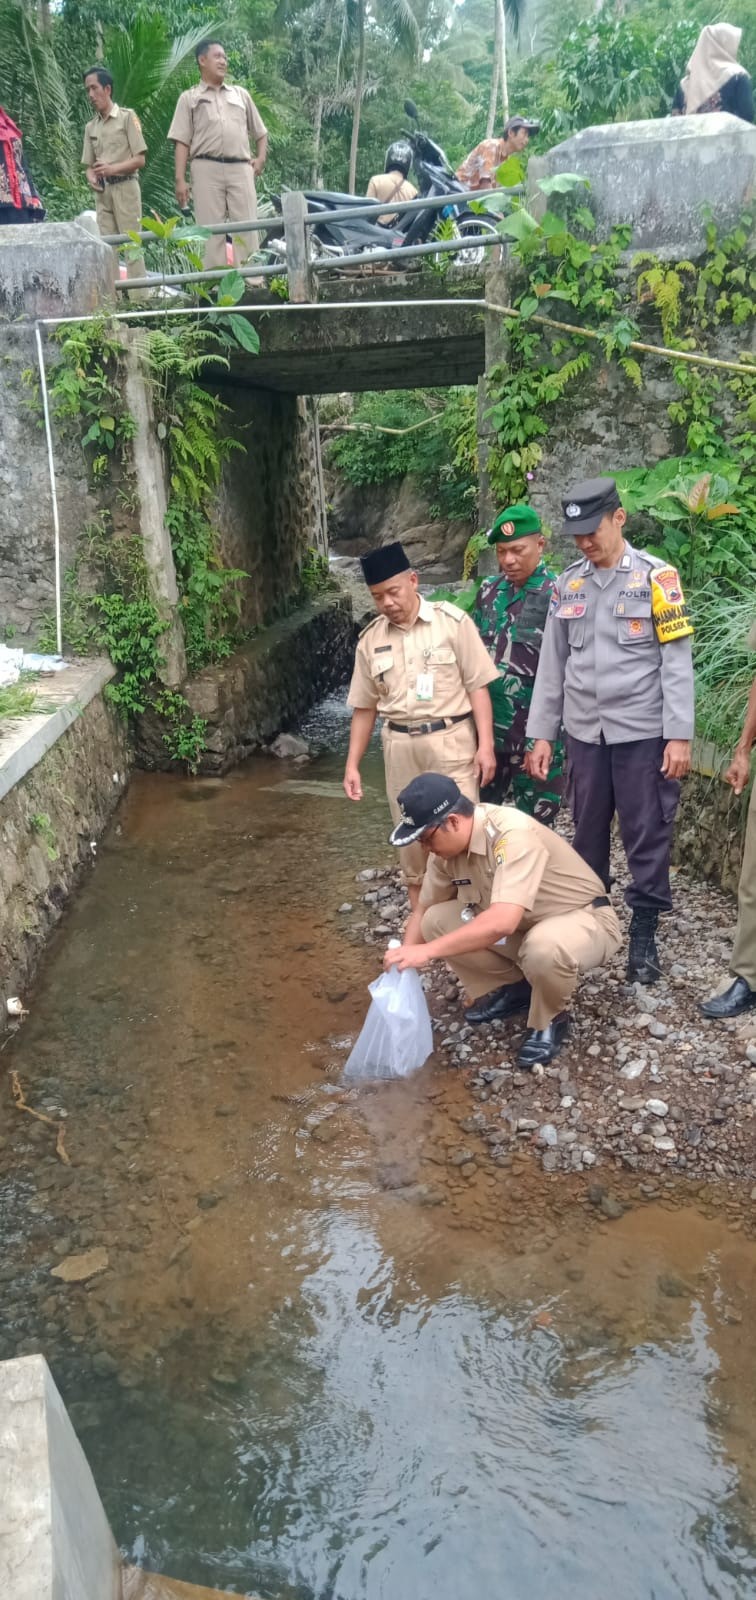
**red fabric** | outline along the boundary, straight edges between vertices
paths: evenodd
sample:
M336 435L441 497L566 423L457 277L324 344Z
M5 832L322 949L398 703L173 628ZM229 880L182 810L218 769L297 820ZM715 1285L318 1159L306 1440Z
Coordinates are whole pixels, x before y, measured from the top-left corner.
M14 143L20 144L22 137L21 131L1 106L0 109L0 142L3 146L3 157L13 205L21 210L22 202L18 171L14 148Z

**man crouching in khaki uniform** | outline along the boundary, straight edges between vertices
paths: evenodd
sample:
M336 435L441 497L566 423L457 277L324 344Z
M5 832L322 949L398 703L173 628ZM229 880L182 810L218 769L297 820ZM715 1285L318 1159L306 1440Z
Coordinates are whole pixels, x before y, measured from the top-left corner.
M354 709L343 785L348 798L358 802L363 794L359 768L379 714L383 718L382 739L388 800L395 823L401 816L397 795L419 772L439 771L455 779L461 792L477 800L480 784L490 783L495 771L492 710L488 687L499 675L470 617L448 601L428 602L418 592L418 579L400 542L373 551L361 560L363 574L379 614L360 635L347 703ZM418 844L404 852L402 866L411 906L416 907L426 863L422 848Z
M189 186L186 179L187 158L190 162L195 219L202 226L245 221L257 216L256 177L260 176L267 160L267 129L248 91L239 85L226 85L227 61L224 47L217 40L205 39L197 47L195 53L201 79L199 85L180 94L167 138L175 145L175 191L178 204L183 210L189 203ZM204 255L207 270L226 265L225 235L216 233L207 240ZM246 233L241 250L234 243L234 261L237 266L257 249L258 234ZM256 143L256 157L251 157L250 134Z
M398 848L419 844L429 856L418 904L408 919L401 948L386 951L384 967L419 968L434 959L446 959L474 1002L464 1014L473 1024L505 1017L528 1008L528 1029L516 1060L523 1070L551 1060L560 1050L570 1024L566 1009L581 972L604 964L621 946L621 931L600 878L562 837L512 806L472 805L452 780L434 772L417 778L398 796L403 818L390 837Z

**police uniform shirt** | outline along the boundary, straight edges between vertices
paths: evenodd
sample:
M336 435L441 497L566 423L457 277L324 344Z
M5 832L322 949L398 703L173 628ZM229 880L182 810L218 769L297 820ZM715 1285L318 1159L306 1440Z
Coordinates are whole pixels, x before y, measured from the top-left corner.
M470 714L469 694L497 680L498 673L470 617L449 602L431 602L421 597L418 615L412 624L401 628L380 615L360 634L347 703L354 709L374 709L384 717L403 724ZM422 693L430 687L430 695Z
M689 741L694 733L694 690L690 624L678 573L668 563L626 544L616 569L596 569L590 561L580 559L559 576L545 631L527 726L527 738L555 741L562 722L568 734L581 742L615 744L657 737Z
M250 137L256 142L266 135L267 129L248 91L239 85L224 84L216 88L202 82L180 94L167 139L189 146L189 160L204 157L224 158L228 160L251 160Z
M547 918L564 915L590 905L595 898L606 894L602 881L562 836L511 806L477 805L468 852L449 861L430 853L420 894L420 906L424 908L456 898L483 911L493 904L514 904L524 908L518 931L525 931Z
M102 117L98 114L87 123L85 129L82 156L82 164L89 168L99 161L107 163L121 163L145 152L147 148L138 117L133 110L112 104L107 117Z

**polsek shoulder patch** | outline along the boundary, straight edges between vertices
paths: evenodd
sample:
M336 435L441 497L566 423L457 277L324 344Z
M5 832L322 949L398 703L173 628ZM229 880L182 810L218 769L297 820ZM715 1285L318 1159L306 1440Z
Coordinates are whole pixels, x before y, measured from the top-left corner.
M650 574L652 603L652 613L657 639L661 645L693 634L693 627L677 569L669 564L653 569Z

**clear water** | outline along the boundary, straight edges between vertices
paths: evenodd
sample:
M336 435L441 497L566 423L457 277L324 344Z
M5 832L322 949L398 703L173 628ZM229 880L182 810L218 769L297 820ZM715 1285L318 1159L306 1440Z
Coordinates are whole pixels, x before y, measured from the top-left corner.
M4 1225L2 1355L43 1349L73 1416L119 1542L131 1559L178 1578L268 1600L448 1600L484 1595L509 1600L673 1600L756 1595L756 1388L751 1333L756 1297L756 1246L704 1197L667 1191L662 1205L632 1204L619 1222L601 1223L580 1179L544 1179L525 1154L506 1170L485 1166L468 1182L446 1160L472 1107L465 1083L432 1061L410 1083L344 1090L338 1078L378 957L336 909L346 899L359 906L355 870L389 859L378 755L368 760L366 801L354 808L338 794L341 756L327 752L304 769L260 758L219 782L137 776L89 880L58 933L10 1058L32 1106L66 1110L70 1170L53 1157L49 1128L9 1111L0 1137L0 1217ZM49 1271L66 1253L105 1245L110 1268L87 1285L59 1285ZM341 716L331 708L321 724L328 740Z

